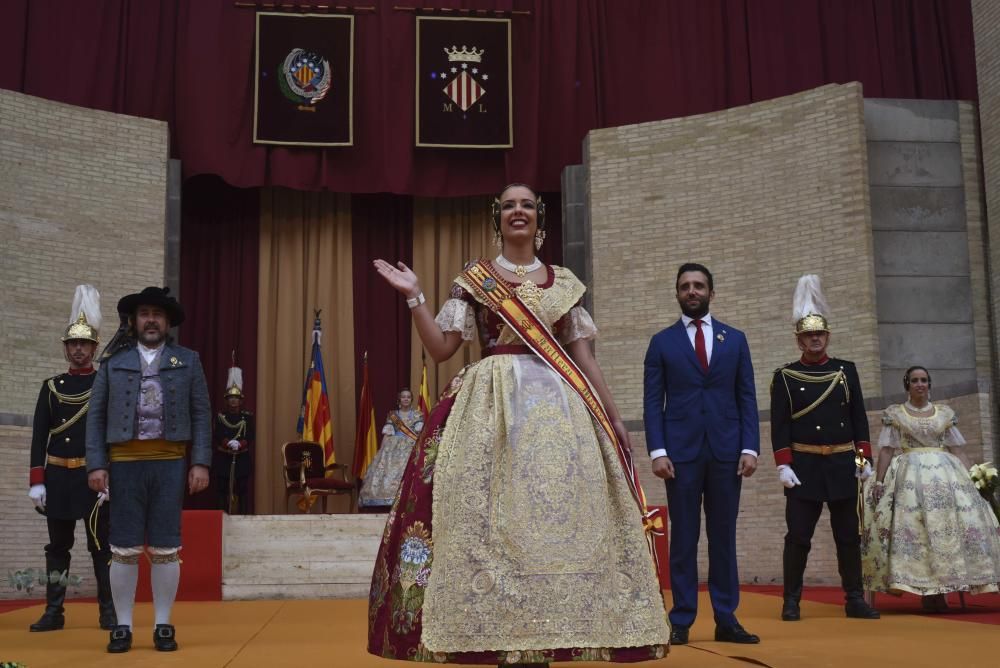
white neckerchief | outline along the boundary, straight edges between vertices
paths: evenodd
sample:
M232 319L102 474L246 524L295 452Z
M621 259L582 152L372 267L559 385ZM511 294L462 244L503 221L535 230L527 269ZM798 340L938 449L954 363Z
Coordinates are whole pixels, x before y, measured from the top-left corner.
M165 342L154 348L150 348L141 343L138 344L139 351L146 364L149 365L153 360L158 352L164 348Z

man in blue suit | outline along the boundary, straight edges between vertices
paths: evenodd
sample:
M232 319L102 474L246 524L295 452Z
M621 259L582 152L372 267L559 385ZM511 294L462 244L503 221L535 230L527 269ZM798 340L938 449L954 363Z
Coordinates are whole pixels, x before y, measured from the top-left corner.
M744 630L735 617L739 594L736 548L736 525L742 477L750 477L756 469L759 440L758 412L749 346L744 333L710 317L709 308L714 296L713 276L705 266L688 262L678 269L675 294L683 315L680 320L652 337L644 361L644 424L653 473L666 481L670 528L670 571L673 606L669 614L672 644L686 644L697 610L698 585L697 554L703 498L709 551L708 586L716 623L715 640L748 644L759 643L759 637Z

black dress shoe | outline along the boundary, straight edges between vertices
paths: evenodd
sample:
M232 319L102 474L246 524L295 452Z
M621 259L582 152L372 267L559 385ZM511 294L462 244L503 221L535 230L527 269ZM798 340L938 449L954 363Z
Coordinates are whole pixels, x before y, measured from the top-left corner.
M799 601L791 598L786 598L784 601L781 613L781 619L784 621L799 621L801 618Z
M677 625L673 625L671 629L670 640L670 645L683 645L688 644L689 636L689 627Z
M132 633L129 626L123 625L118 625L111 630L109 643L107 647L107 652L112 653L123 653L130 650L132 643Z
M153 637L155 649L159 651L175 651L178 647L175 637L175 630L172 624L157 624L155 628Z
M880 619L880 612L871 607L861 598L853 598L847 600L845 606L846 616L850 618L871 619Z
M742 644L756 644L760 642L760 638L756 635L747 632L739 623L729 626L716 626L715 633L715 640L721 642L728 642Z

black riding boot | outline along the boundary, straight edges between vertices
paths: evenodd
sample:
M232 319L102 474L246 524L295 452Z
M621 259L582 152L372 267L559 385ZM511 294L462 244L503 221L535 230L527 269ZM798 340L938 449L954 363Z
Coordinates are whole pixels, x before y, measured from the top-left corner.
M33 632L41 632L59 630L64 627L64 605L66 593L66 587L59 584L49 582L48 578L54 570L63 573L68 573L69 563L69 557L53 556L46 554L46 608L38 621L30 625L29 630Z
M880 619L880 613L865 602L862 575L860 545L841 546L837 545L838 567L846 600L845 607L846 616L851 618L872 619Z
M110 553L97 552L92 555L95 578L97 586L97 597L99 608L99 624L101 629L112 630L117 624L117 618L114 606L110 583Z
M783 604L781 615L782 621L800 621L800 602L802 593L804 573L807 563L809 548L804 546L786 541L783 554Z

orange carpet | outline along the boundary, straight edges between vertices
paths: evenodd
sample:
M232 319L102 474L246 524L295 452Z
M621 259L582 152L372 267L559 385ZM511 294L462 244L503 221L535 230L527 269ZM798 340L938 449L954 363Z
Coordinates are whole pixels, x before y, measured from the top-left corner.
M108 655L104 650L108 634L96 628L97 610L93 602L71 602L67 607L67 627L63 631L40 634L29 633L26 628L43 611L40 603L0 613L0 661L19 661L32 668L71 666L81 668L165 666L241 668L245 667L306 665L361 668L388 668L404 664L373 657L365 653L366 602L362 600L328 600L282 601L265 600L232 602L179 602L174 609L180 650L170 655L152 650L152 609L150 603L137 606L134 650L124 655ZM995 650L1000 642L1000 630L995 626L957 621L939 616L891 612L878 621L845 619L840 605L804 600L802 622L786 623L779 621L780 599L772 594L747 591L738 612L744 625L764 639L759 646L742 646L713 642L707 594L701 594L702 613L692 630L690 645L673 648L667 659L642 665L714 668L753 665L775 668L840 667L913 668L919 666L996 666ZM579 662L557 665L596 668L605 664Z

